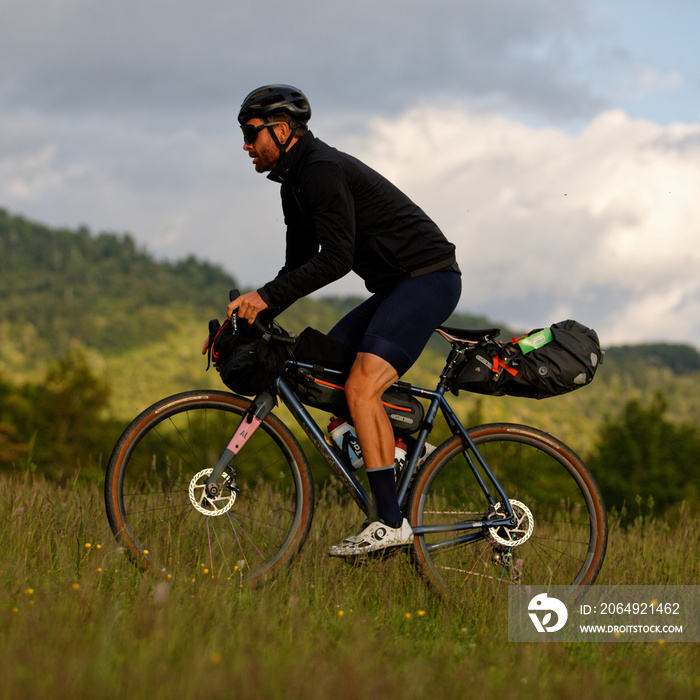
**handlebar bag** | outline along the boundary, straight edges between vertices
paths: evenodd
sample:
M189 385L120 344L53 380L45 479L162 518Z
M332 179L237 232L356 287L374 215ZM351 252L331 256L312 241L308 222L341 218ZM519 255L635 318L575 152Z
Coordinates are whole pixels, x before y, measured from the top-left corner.
M285 362L291 355L290 345L272 341L265 337L255 328L243 323L233 323L227 319L220 327L217 321L210 322L210 337L209 348L210 358L225 385L234 392L246 396L254 396L269 387L284 370ZM281 329L277 328L276 333L287 333Z

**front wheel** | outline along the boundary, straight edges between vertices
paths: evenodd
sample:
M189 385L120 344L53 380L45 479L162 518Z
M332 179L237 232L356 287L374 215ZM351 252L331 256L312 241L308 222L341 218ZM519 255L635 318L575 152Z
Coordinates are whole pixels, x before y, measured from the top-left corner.
M565 445L542 431L520 425L494 424L472 428L469 433L478 450L502 486L512 506L517 522L513 528L484 528L415 535L414 553L422 573L442 591L463 600L481 590L493 595L504 584L577 586L592 584L601 568L607 545L607 518L604 503L596 482L581 460ZM454 436L437 448L416 479L409 501L409 518L413 528L426 525L447 525L495 518L503 514L503 504L489 504L465 458L467 443L461 436Z
M128 426L115 446L108 466L105 484L106 511L112 531L130 556L140 564L166 578L188 581L209 580L255 581L289 562L300 549L310 529L313 509L313 484L306 457L289 429L270 413L224 471L219 496L210 499L205 493L205 481L238 426L251 402L222 391L178 393L149 407Z

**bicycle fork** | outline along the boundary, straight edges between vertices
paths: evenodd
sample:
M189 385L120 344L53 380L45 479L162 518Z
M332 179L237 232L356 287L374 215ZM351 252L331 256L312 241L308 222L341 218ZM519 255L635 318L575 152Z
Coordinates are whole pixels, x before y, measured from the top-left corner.
M256 397L254 401L244 415L238 427L216 462L211 473L205 481L205 492L208 497L214 498L219 495L220 487L217 483L227 465L231 462L257 429L275 405L275 399L271 391L265 391Z

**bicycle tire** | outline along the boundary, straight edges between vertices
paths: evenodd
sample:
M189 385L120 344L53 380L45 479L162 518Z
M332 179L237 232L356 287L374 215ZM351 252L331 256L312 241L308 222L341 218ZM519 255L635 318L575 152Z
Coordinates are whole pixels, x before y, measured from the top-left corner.
M515 424L490 424L469 429L470 437L503 487L508 498L523 503L532 514L531 518L518 506L524 522L532 520L534 525L528 538L523 531L518 545L508 547L501 540L509 532L503 528L416 535L412 550L422 574L442 592L464 601L482 592L492 595L507 584L568 586L572 595L580 586L592 584L600 571L607 546L607 516L602 496L594 478L576 454L558 440L537 429ZM454 436L436 449L418 475L409 499L409 521L413 527L483 519L489 511L489 505L463 455L467 444L461 436ZM501 536L500 542L493 537L494 533Z
M300 549L309 533L313 512L313 482L307 460L296 438L280 420L270 413L226 469L228 477L235 473L236 489L223 490L217 516L201 512L195 505L203 496L203 481L228 443L251 402L226 392L190 391L164 398L141 413L125 430L115 446L108 465L105 483L105 505L111 529L130 557L140 565L168 579L194 582L213 579L249 583L268 576L290 562Z

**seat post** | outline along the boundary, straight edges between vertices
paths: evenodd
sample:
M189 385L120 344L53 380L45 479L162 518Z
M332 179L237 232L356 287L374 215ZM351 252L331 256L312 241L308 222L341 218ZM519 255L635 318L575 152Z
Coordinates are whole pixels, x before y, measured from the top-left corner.
M462 359L466 348L460 346L458 342L452 341L451 344L451 348L446 359L445 365L440 375L438 386L447 389L448 385L448 380L451 378L453 369Z

